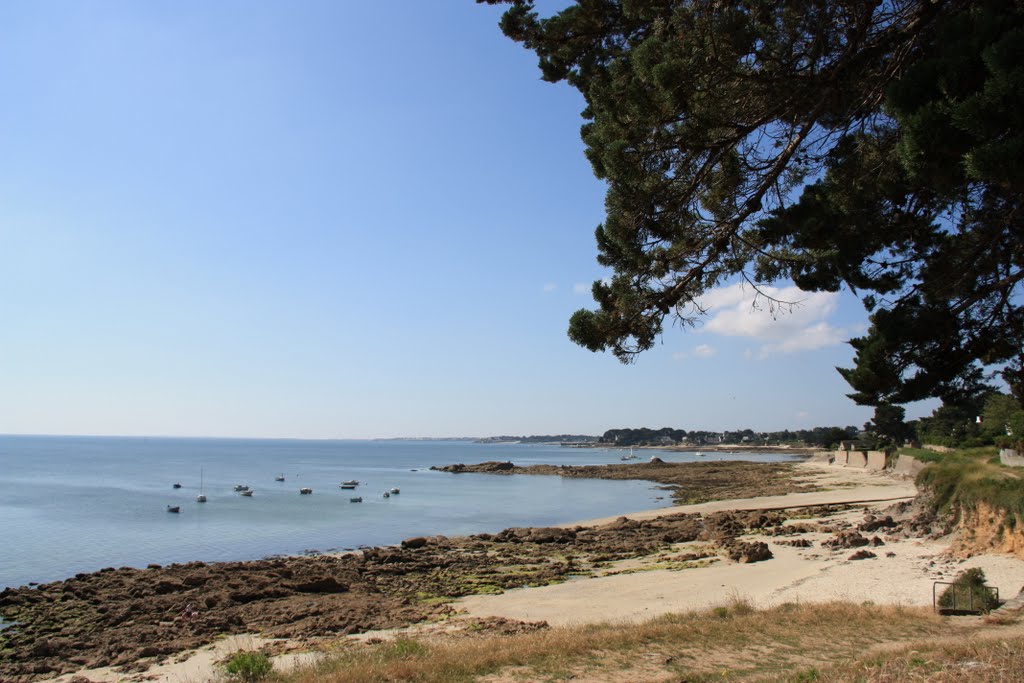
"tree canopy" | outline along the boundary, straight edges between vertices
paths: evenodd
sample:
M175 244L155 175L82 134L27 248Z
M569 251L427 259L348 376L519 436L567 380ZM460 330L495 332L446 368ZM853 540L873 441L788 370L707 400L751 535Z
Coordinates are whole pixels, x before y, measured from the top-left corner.
M853 388L852 398L865 405L900 404L931 396L954 401L984 368L1000 368L1018 401L1024 402L1024 109L1024 2L1007 0L582 0L551 16L539 17L531 0L477 0L510 5L500 22L503 32L537 54L544 80L565 81L584 95L582 137L595 174L607 183L606 218L596 231L599 263L612 269L611 278L592 285L597 310L578 310L570 320L569 338L592 351L609 350L626 363L654 345L666 320L692 325L703 312L700 295L719 285L744 277L758 292L763 284L790 279L805 291L852 290L870 311L870 330L850 342L856 350L855 367L839 370Z

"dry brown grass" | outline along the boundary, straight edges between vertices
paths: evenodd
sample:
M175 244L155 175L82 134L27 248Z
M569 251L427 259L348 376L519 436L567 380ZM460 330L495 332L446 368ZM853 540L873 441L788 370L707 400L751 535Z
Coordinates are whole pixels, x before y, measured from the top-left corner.
M1019 636L1003 639L986 639L954 644L919 644L896 651L820 670L813 668L779 677L761 679L767 681L813 681L817 683L846 683L853 681L864 683L911 683L925 681L932 683L1024 683L1024 638Z
M287 678L288 683L342 683L400 681L438 683L540 681L670 681L745 680L767 676L791 675L827 669L839 661L851 661L878 642L913 642L940 635L950 629L944 620L925 609L852 605L841 603L818 605L785 605L765 611L754 611L742 602L707 612L665 616L639 625L603 625L552 629L534 633L500 637L420 641L398 640L348 651L312 670L298 672Z

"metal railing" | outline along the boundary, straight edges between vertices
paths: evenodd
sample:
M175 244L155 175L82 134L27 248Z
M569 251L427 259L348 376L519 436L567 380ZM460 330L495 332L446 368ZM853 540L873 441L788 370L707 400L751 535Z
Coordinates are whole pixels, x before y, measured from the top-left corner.
M999 605L999 587L956 584L951 582L935 581L933 585L933 610L940 613L949 614L979 614L989 612L991 604ZM986 591L991 595L991 600L984 600L975 593L979 589ZM940 585L947 587L940 596L939 591Z

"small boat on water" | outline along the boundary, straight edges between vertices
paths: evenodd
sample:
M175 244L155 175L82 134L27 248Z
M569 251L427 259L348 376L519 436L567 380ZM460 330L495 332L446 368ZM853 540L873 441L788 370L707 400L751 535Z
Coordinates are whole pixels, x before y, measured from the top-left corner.
M307 488L300 488L299 493L305 495L312 494L314 489L310 488L306 487Z
M234 486L234 491L238 492L242 492L247 491L251 488L247 485L243 485L239 484Z
M173 489L179 489L183 486L179 483L174 483L172 486Z
M339 489L340 488L347 489L353 489L357 486L354 484L338 484Z
M203 471L201 468L201 479L200 494L196 498L197 503L203 503L207 502L207 496L205 495L204 486Z
M386 491L382 493L384 498L389 498L391 494L390 493L389 491Z
M357 480L346 480L348 481L344 481L340 484L344 487L349 487L349 486L353 487L358 486L360 482Z
M180 506L172 506L168 505L166 509L168 513L172 513L176 514L180 513Z
M252 497L253 493L252 489L247 488L245 489L240 491L240 495L244 497Z
M285 481L285 477L283 473L279 474L280 475L275 476L275 481L281 482Z
M390 493L394 494L398 494L400 493L400 489L398 487L394 487L390 489Z
M350 498L350 502L353 503L362 503L363 501L362 497L358 497L354 497Z

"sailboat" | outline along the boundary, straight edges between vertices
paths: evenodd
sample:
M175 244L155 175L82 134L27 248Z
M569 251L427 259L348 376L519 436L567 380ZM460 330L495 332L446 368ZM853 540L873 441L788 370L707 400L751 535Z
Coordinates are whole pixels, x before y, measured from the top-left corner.
M196 502L203 503L207 502L207 497L205 494L204 490L203 475L203 471L201 467L201 479L200 494L196 498Z

